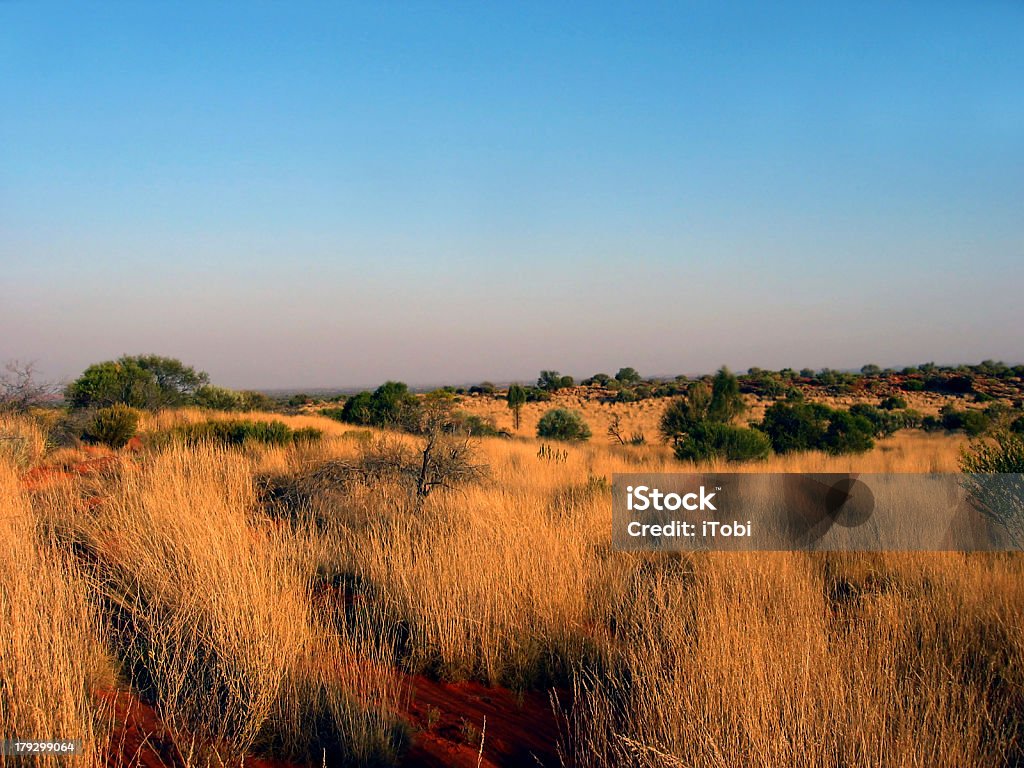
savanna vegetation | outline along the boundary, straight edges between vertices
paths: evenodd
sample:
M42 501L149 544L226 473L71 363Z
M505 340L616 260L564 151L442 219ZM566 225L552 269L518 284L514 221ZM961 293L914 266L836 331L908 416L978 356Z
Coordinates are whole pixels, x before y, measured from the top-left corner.
M758 396L729 371L679 383L668 398L586 398L560 377L546 399L492 392L418 394L394 383L338 403L279 405L275 413L215 409L195 398L210 383L183 373L164 378L138 361L127 366L131 387L70 389L106 394L63 410L26 403L0 415L0 671L0 721L4 732L83 739L79 764L219 766L274 760L296 765L833 766L1014 766L1024 761L1024 567L1017 554L636 554L612 550L609 479L615 471L675 471L683 461L720 469L796 472L1021 472L1013 397L984 403L1004 408L972 442L964 430L925 430L889 418L917 406L982 412L969 395L944 393L941 404L909 391L904 401L818 402L805 387ZM636 388L640 375L625 368L607 381ZM856 377L881 381L887 374L870 369Z

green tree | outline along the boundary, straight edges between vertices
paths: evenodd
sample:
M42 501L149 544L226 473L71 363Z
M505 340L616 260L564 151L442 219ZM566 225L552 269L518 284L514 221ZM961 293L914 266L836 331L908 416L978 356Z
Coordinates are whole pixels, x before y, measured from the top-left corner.
M401 382L389 381L379 387L372 393L365 391L348 399L343 406L341 416L342 420L352 424L401 429L414 432L419 430L420 405L415 395L410 392L407 385Z
M89 366L82 375L67 387L65 395L72 408L106 407L118 403L147 410L188 404L196 392L209 383L209 376L204 372L200 372L176 359L154 355L123 356L115 361L107 361Z
M666 442L676 445L698 425L708 419L708 412L711 401L711 391L707 384L700 382L692 382L688 388L686 394L671 401L664 411L660 421L659 428L662 437Z
M521 411L523 406L527 400L527 392L520 384L511 384L508 390L507 397L508 408L512 410L514 421L514 427L517 432L520 428L521 420Z
M546 391L553 392L565 387L572 386L573 380L571 376L562 376L558 371L552 370L542 370L538 379L537 384L538 388Z
M716 374L712 382L711 399L708 410L708 419L713 422L724 423L729 423L745 411L745 405L740 392L739 383L735 375L731 373L727 367L723 366Z
M624 367L619 369L614 378L622 384L627 386L634 385L641 381L641 376L633 367Z

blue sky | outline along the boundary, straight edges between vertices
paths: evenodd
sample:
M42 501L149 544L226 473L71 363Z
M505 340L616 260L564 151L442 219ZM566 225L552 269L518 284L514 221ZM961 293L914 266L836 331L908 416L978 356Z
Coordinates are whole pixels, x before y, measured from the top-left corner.
M631 364L649 375L702 372L718 366L807 367L1024 359L1024 5L1012 2L804 4L787 3L531 4L50 3L7 0L0 13L0 358L35 359L51 377L73 376L90 362L139 351L179 356L230 386L312 386L525 379L549 367L582 376Z

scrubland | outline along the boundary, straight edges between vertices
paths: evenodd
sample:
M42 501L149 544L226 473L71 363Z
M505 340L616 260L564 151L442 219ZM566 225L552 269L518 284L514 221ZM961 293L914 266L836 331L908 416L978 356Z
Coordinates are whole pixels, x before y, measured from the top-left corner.
M420 760L415 746L434 726L406 717L415 679L479 682L550 702L550 748L533 750L533 764L577 766L1016 766L1024 760L1024 566L1017 555L760 553L686 555L615 552L611 547L609 475L619 471L673 471L681 466L654 438L656 419L646 402L625 410L627 428L647 430L648 446L610 446L594 414L594 442L543 452L534 438L478 440L476 459L487 472L476 481L418 498L401 478L340 471L413 437L354 428L314 416L282 417L292 427L317 426L325 438L309 445L229 448L156 442L106 455L46 450L42 432L27 419L6 427L30 438L3 449L0 461L0 730L6 736L83 739L82 765L139 763L99 690L122 690L152 705L174 749L160 753L164 765L237 765L268 757L297 764L402 765ZM759 471L956 472L961 440L946 435L901 432L860 457L795 454L750 467ZM501 757L494 724L465 723L470 763L493 764L524 764ZM210 416L196 411L170 411L145 417L144 435Z

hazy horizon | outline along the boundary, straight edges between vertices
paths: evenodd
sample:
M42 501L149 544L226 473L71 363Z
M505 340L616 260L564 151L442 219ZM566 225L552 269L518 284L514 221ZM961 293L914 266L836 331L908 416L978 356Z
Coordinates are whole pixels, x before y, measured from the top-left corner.
M542 4L487 8L419 4L349 6L0 4L0 359L36 360L47 378L70 379L92 362L143 352L173 356L210 373L213 382L237 388L355 388L397 379L417 384L529 380L548 367L580 377L631 365L644 374L697 373L718 368L849 368L1024 359L1024 225L1024 6L1012 3L878 3L835 8L812 3L651 6L591 5L585 14Z

